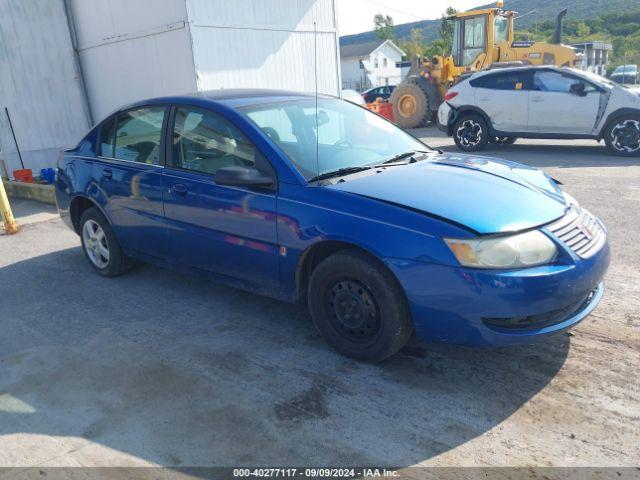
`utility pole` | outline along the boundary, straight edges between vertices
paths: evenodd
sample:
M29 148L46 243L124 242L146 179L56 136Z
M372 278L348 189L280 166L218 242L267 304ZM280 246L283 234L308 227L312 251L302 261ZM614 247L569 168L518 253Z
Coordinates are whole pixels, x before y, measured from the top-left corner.
M14 234L18 232L17 225L12 213L7 195L3 183L1 175L0 178L0 215L3 221L5 226L5 230L7 234Z

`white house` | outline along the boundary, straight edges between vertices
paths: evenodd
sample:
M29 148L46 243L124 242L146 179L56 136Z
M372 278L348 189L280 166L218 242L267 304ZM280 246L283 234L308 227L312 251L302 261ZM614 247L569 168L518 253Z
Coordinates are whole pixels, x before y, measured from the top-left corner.
M92 125L123 104L151 97L224 88L264 88L315 91L339 95L340 79L335 0L28 0L0 0L0 173L10 175L21 166L17 154L19 148L26 167L38 172L40 168L54 166L59 150L74 145ZM10 128L9 117L15 133L15 143Z
M362 91L372 87L387 85L398 85L403 79L404 70L401 65L405 54L392 40L378 40L378 41L345 45L340 45L340 57L343 88L350 88Z

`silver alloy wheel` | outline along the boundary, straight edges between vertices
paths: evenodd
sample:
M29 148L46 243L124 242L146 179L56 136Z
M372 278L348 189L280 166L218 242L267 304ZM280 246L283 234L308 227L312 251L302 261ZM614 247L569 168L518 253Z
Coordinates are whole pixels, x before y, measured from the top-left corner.
M640 151L640 121L637 120L627 119L616 124L611 131L611 144L617 151L627 153L632 153Z
M481 141L483 132L482 127L478 122L472 119L467 119L461 123L456 132L456 136L460 143L462 145L466 147L476 147Z
M84 247L87 254L92 263L99 269L103 269L108 265L110 256L109 245L105 233L99 224L90 218L83 226L82 232Z

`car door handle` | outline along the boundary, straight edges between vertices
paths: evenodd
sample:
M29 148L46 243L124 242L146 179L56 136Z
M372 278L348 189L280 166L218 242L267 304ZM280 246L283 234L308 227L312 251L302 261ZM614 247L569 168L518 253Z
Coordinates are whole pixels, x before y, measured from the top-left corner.
M112 169L106 168L102 170L102 177L106 179L112 179L113 175Z
M540 96L536 96L532 97L532 102L537 103L539 103L543 101L543 98Z
M180 196L184 196L186 195L188 190L186 186L182 184L177 183L179 184L174 184L172 188L171 187L171 192L175 194Z
M490 99L490 98L486 96L485 97L481 97L480 96L479 101L489 101Z

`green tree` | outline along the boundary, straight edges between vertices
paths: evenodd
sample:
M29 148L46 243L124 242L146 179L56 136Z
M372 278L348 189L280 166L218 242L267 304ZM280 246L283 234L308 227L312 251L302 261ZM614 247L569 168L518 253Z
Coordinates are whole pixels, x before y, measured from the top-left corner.
M394 32L394 23L392 17L388 16L384 16L381 14L376 14L374 17L374 30L378 39L385 40L389 40L393 38Z
M414 56L423 56L425 53L425 46L423 40L423 34L422 30L418 28L411 29L411 41L401 41L399 47L405 52L406 56L410 59L414 58Z

